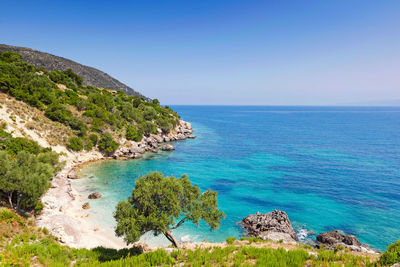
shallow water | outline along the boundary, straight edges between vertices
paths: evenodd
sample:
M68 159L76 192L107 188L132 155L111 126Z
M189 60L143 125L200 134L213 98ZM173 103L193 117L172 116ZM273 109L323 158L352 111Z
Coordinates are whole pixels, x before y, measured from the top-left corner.
M91 200L91 217L106 225L115 225L112 215L117 202L129 196L137 177L150 171L160 171L167 175L179 176L186 173L202 190L210 188L219 192L219 206L227 215L220 228L211 232L204 224L199 227L187 223L173 232L183 241L222 241L229 236L241 236L242 230L236 223L249 214L257 212L268 212L274 209L281 209L287 212L296 230L303 239L316 237L306 231L320 232L338 229L357 236L361 241L382 250L390 243L397 240L400 236L400 108L330 107L240 107L218 106L174 106L184 120L191 122L197 138L174 143L176 151L151 154L140 160L99 162L88 165L82 171L82 175L90 178L74 181L83 195L98 190L104 195L101 199ZM146 235L145 241L155 244L166 242L162 236L156 239Z

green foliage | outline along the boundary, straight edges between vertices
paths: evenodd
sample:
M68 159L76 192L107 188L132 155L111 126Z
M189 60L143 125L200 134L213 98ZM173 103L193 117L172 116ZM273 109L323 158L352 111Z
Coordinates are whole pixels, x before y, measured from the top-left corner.
M2 130L0 130L0 150L4 150L13 155L17 155L19 151L25 151L32 154L38 154L42 152L49 151L49 149L43 149L43 148L39 146L37 142L29 139L20 137L14 138L8 133Z
M105 133L102 137L98 143L98 147L100 151L106 154L110 154L116 150L118 148L119 144L113 140L113 139L110 133Z
M308 254L312 250L300 249L270 248L257 245L257 247L249 245L244 246L238 245L234 246L199 248L193 250L183 249L169 251L160 249L142 254L139 248L134 248L117 250L100 247L89 249L75 249L59 244L56 239L50 235L47 230L34 227L28 220L5 208L0 208L0 261L2 266L103 266L136 266L140 267L145 266L269 266L357 266L380 266L371 261L366 257L357 256L347 253L337 253L327 250L319 252L317 256Z
M216 229L220 224L220 220L226 216L217 207L217 193L213 191L208 190L201 194L199 187L191 183L185 174L181 178L171 177L164 177L160 172L151 172L137 179L131 196L128 201L120 201L117 206L114 216L117 222L116 232L117 236L123 236L128 245L139 240L140 236L149 231L153 231L154 235L158 235L162 233L176 246L176 241L170 232L181 225L186 221L191 221L198 226L200 219L204 220L212 229ZM181 220L175 225L176 219Z
M235 240L236 242L236 237L227 237L226 239L226 243L229 244L233 244L234 242Z
M148 121L147 121L143 122L143 123L139 125L139 127L143 132L144 134L148 136L148 135L153 134L157 134L157 129L156 125L155 125L152 123Z
M60 170L61 166L58 159L59 155L48 148L42 148L36 142L26 138L14 138L3 130L0 130L0 191L7 197L7 201L12 207L15 203L17 208L30 209L34 208L38 211L40 209L38 201L40 197L49 187L49 181L56 171Z
M394 264L400 262L400 240L388 246L386 252L381 255L379 261L380 264L389 266Z
M67 143L67 148L75 151L81 151L83 149L83 145L81 139L78 137L71 137L69 140L68 145Z
M0 166L2 166L0 173L0 190L8 196L8 201L11 206L16 205L17 209L31 209L36 206L41 195L49 188L51 179L58 166L58 155L48 152L52 155L30 154L25 151L20 151L14 158L6 152L1 150L0 155Z
M159 102L156 98L151 102L147 102L140 98L126 95L122 92L110 92L106 90L84 85L82 78L70 69L63 71L54 70L49 72L40 67L35 67L23 61L20 55L10 52L0 53L0 90L32 106L45 111L45 115L50 119L61 123L71 128L77 136L81 137L85 149L89 150L96 144L86 140L88 128L95 133L112 132L112 133L125 131L128 139L138 141L144 135L157 134L158 127L166 134L178 124L179 116L171 109L161 107ZM63 84L68 88L62 90L58 88L57 84ZM125 127L130 124L133 127Z
M247 241L251 244L252 243L258 243L262 242L260 243L266 242L266 241L260 238L254 237L241 237L240 240L243 241Z
M131 140L135 140L133 141L140 142L142 140L143 136L143 132L141 130L130 124L128 124L128 126L126 128L126 133L125 135L126 139Z

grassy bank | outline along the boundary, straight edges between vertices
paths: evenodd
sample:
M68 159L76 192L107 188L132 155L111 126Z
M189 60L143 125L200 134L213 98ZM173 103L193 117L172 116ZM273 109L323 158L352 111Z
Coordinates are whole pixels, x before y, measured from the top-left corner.
M130 266L380 266L378 257L365 254L356 254L344 251L319 250L301 245L287 245L251 239L236 240L230 239L228 243L213 247L175 250L171 249L164 249L143 253L137 248L119 250L107 249L100 247L92 249L75 249L59 244L56 238L50 235L46 229L41 229L34 226L34 220L24 218L5 208L0 208L0 262L2 266Z

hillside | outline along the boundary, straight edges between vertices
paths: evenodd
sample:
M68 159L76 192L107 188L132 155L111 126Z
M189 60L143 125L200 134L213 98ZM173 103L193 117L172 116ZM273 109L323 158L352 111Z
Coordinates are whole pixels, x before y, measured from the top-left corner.
M6 51L12 51L21 55L23 60L37 67L43 67L49 71L56 70L63 71L69 69L83 78L83 84L91 86L110 89L124 92L129 95L136 96L148 99L138 92L117 80L106 73L94 68L80 64L71 60L61 57L42 52L28 48L5 45L6 44L0 44L0 53Z

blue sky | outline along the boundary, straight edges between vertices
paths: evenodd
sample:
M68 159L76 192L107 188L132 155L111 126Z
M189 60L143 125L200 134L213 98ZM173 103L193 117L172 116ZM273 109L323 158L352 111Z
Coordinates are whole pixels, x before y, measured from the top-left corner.
M14 1L1 0L0 43L29 47L68 58L104 71L149 97L160 99L162 104L322 105L384 103L400 100L400 1L337 0L305 1L204 1L90 1Z

